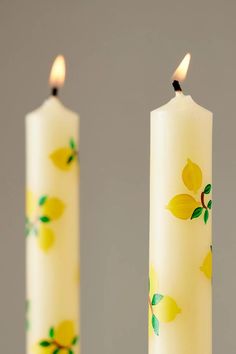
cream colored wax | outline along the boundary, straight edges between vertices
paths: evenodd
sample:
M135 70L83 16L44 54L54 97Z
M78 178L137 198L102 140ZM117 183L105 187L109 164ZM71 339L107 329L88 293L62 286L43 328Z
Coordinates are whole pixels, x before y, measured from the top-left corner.
M66 354L79 353L79 174L78 155L79 139L78 135L79 129L79 118L76 114L64 107L58 98L52 96L39 108L26 116L26 184L27 192L26 215L27 272L27 354Z
M211 263L212 259L211 246L212 242L211 223L212 218L211 203L212 159L212 113L195 103L192 98L181 93L177 93L176 97L160 108L151 112L151 149L150 172L150 265L149 288L149 354L212 354L211 338L212 304Z

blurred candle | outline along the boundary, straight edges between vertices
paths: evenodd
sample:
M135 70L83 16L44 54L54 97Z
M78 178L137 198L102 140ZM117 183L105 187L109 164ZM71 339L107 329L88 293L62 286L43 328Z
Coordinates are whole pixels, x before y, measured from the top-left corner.
M79 353L79 167L78 163L79 129L79 119L78 115L66 108L57 97L59 88L63 86L65 74L65 62L63 57L59 55L54 62L50 77L50 85L53 93L40 107L26 116L26 186L27 190L26 205L27 283L27 354L66 354Z
M211 332L212 310L211 285L212 265L211 210L212 206L211 195L212 163L212 113L195 103L191 97L182 93L180 82L184 80L191 57L188 53L173 76L176 97L163 106L151 112L151 147L150 170L150 263L149 286L149 354L212 354Z

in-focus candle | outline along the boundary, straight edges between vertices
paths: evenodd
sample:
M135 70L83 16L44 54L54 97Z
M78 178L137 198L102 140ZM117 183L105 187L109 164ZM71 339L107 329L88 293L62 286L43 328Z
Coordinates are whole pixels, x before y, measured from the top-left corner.
M177 95L165 105L151 112L151 146L150 169L150 238L149 309L149 354L212 354L212 299L211 295L212 287L211 281L212 271L212 234L211 230L212 210L212 113L195 103L191 97L182 93L179 82L184 79L190 59L188 54L174 75L174 85Z

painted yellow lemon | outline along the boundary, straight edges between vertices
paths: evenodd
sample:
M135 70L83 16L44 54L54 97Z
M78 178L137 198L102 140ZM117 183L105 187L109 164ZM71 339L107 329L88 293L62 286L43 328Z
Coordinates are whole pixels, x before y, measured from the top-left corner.
M26 196L26 216L31 219L35 216L37 208L37 197L31 191L27 191Z
M191 161L189 158L187 161L187 163L183 170L182 174L182 178L185 185L189 190L194 192L195 193L198 191L202 184L202 172L199 166Z
M55 239L54 234L51 228L41 223L39 229L39 231L37 237L38 245L43 251L47 251L53 244Z
M187 219L191 218L193 212L200 204L200 203L196 201L193 197L187 194L178 194L172 198L167 206L167 210L168 208L175 217L182 219Z
M54 151L50 156L50 157L55 165L60 169L66 171L70 170L74 164L75 157L74 154L74 150L69 147L64 147L66 148L61 148L57 150Z
M54 197L48 197L44 203L41 208L41 213L46 216L49 217L50 220L54 220L60 218L63 213L65 207L63 202L59 199Z
M156 316L160 322L168 322L173 321L176 317L181 311L177 304L176 304L175 300L168 296L164 296L160 302L155 306L154 307L154 312Z
M67 320L62 322L55 328L54 340L62 346L68 347L72 345L71 344L73 340L76 336L75 328L74 323L75 322Z
M200 266L201 271L205 274L208 279L211 279L212 277L212 251L209 251L209 252L205 258L201 267Z

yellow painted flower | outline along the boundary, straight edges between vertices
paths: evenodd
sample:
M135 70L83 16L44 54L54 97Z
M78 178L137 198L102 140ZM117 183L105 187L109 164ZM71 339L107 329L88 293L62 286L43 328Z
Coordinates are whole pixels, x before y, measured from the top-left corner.
M73 354L73 347L77 344L79 337L76 335L74 321L66 320L62 322L56 327L52 327L49 329L48 338L40 339L36 344L33 349L33 353L36 354Z
M165 295L160 302L156 305L155 309L155 313L160 322L169 322L174 320L179 313L181 313L181 311L180 309L173 298L170 297Z
M177 304L173 298L169 296L160 294L158 291L157 278L157 274L153 266L150 267L149 284L149 336L154 334L159 335L159 322L163 323L173 321L176 317L181 311Z
M71 344L76 335L74 322L72 321L67 320L60 323L55 329L54 340L62 346L69 347Z
M50 220L54 220L60 218L64 211L65 205L64 207L64 203L58 198L54 197L47 197L41 208L41 212L42 214L47 216Z
M50 154L50 157L54 164L60 169L64 171L68 171L71 170L77 158L78 153L76 149L76 145L75 144L74 139L70 139L68 147L63 147L56 150Z
M200 269L205 275L208 279L211 279L212 277L212 251L210 250L206 256L201 267L200 268Z
M73 152L72 149L68 148L60 148L52 153L50 156L50 157L55 165L60 169L66 171L70 171L73 166L73 164L72 163L68 163L69 159Z
M167 210L168 208L174 216L181 219L187 219L191 218L192 215L194 210L201 204L190 195L186 194L178 194L172 198L167 206Z
M40 248L44 251L46 251L50 248L52 247L55 238L54 233L51 228L43 224L42 223L39 227L39 229L37 237L38 244Z
M198 202L195 198L188 194L180 194L176 195L172 198L166 208L169 209L175 217L185 220L190 219L192 220L203 216L204 223L207 224L212 206L212 200L208 197L212 189L212 185L208 183L198 196ZM187 163L184 168L182 172L182 178L185 185L192 192L196 193L202 185L202 172L200 168L197 164L193 162L189 159L187 159ZM206 197L208 199L206 202Z
M43 195L38 198L31 192L27 192L26 214L26 236L30 236L32 235L37 237L37 241L39 246L41 250L46 251L51 248L54 242L55 236L51 224L53 221L59 219L62 215L64 211L65 206L63 202L59 198L55 197L50 197L46 195Z
M182 178L185 185L189 190L194 192L195 193L198 191L202 184L202 172L199 166L191 161L189 158L187 161L187 163L183 170L182 174Z

